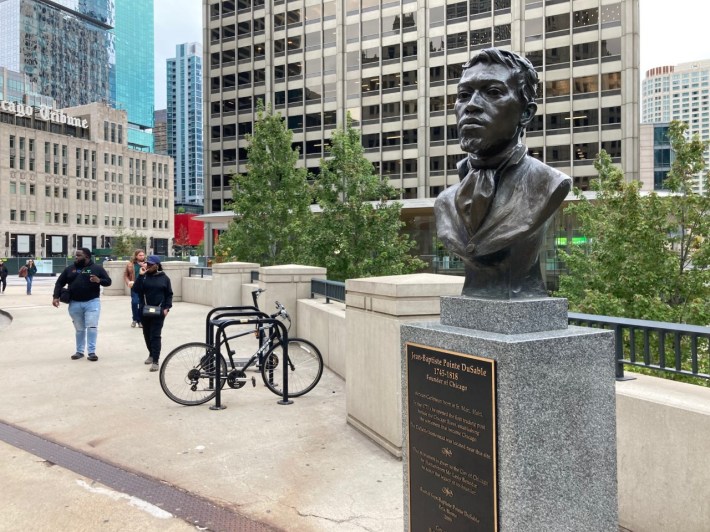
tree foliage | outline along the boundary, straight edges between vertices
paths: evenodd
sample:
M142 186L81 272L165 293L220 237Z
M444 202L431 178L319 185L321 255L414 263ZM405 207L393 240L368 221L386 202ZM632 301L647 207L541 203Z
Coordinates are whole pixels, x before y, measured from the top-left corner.
M372 164L364 156L359 131L352 127L352 120L348 113L346 127L333 133L330 151L333 158L321 161L321 172L315 181L314 192L322 211L316 218L316 225L311 246L315 264L328 268L328 278L338 280L371 276L405 274L421 269L425 264L408 253L414 245L406 234L399 232L403 225L400 219L401 203L387 201L395 196L395 190L374 174Z
M298 151L292 148L292 133L286 126L280 114L274 114L259 101L253 134L247 136L247 174L232 176L232 202L227 206L237 214L225 233L221 235L214 252L222 260L237 260L269 265L302 262L307 249L306 240L311 216L309 206L310 202L305 169L295 167L299 157Z
M613 165L607 153L602 150L594 164L600 176L591 186L597 195L594 201L587 200L577 191L578 201L567 208L567 213L575 215L580 231L589 239L586 249L574 248L562 254L569 272L561 277L559 295L568 298L572 309L580 312L681 323L710 324L710 200L708 179L703 158L706 144L695 138L686 140L687 125L674 121L668 131L675 157L671 171L665 183L670 192L666 195L641 194L639 182L625 182L621 170ZM695 192L693 186L699 172L706 185L702 194Z
M128 232L124 227L119 227L115 234L111 239L111 251L113 255L120 256L132 256L136 249L146 249L146 237L137 233L135 230Z

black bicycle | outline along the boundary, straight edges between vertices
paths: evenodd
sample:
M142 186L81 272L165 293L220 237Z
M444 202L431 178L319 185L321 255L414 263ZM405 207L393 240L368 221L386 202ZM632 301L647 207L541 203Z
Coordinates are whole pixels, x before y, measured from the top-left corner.
M189 406L203 404L214 398L217 392L216 383L218 379L220 390L227 384L234 389L242 388L249 380L256 386L256 378L248 377L245 371L250 367L256 365L267 388L277 395L283 395L283 369L280 365L284 359L283 343L277 326L257 321L256 326L228 336L225 328L216 340L218 348L207 343L197 342L187 343L176 348L166 356L161 366L159 376L162 389L170 399L180 404ZM288 338L288 396L299 397L311 391L321 379L324 364L321 354L314 344L302 338ZM259 340L259 348L245 361L234 358L236 351L230 348L229 341L249 335L255 335ZM277 312L269 316L273 319L279 318L287 321L290 328L291 319L284 306L276 301ZM257 299L263 288L251 292L257 310ZM222 346L226 351L229 361L229 367L222 353ZM219 372L215 367L215 360L218 360Z

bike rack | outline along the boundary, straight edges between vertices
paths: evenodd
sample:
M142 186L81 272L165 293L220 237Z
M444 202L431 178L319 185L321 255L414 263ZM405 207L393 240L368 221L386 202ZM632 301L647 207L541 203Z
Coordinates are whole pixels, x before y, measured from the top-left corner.
M259 310L255 307L246 306L244 307L220 307L212 309L208 314L206 320L206 343L214 348L214 362L215 374L219 373L219 358L221 354L219 343L215 344L215 338L219 338L219 333L227 334L223 331L229 326L236 324L251 325L264 324L275 326L281 332L280 336L283 347L283 390L282 399L276 404L285 405L293 404L288 395L288 329L282 322ZM221 404L221 386L219 382L220 378L218 374L215 379L216 392L215 399L215 405L208 407L212 410L219 410L227 408ZM259 338L260 348L263 341L263 331ZM218 313L217 317L211 317Z

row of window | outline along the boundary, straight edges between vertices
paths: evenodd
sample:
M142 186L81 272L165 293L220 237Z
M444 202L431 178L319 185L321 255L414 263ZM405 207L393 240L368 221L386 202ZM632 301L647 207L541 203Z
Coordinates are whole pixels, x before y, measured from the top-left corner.
M9 193L12 195L25 195L36 196L36 185L22 182L18 183L15 181L9 181ZM68 199L69 195L69 187L64 187L45 185L45 197L51 197ZM87 200L96 201L97 197L96 191L76 189L76 200ZM123 203L123 194L118 194L106 192L104 198L105 203ZM132 195L131 193L129 203L132 205L146 205L146 196ZM160 198L153 198L153 207L168 208L168 200Z
M595 41L560 47L548 48L544 50L533 51L529 51L525 53L526 58L530 61L535 68L561 68L570 66L570 60L575 62L584 61L595 61L600 58L616 58L620 56L621 52L621 38L612 38L599 41Z
M19 136L9 135L9 146L10 150L9 167L13 169L35 171L36 152L35 147L35 139ZM69 160L68 154L69 150L67 145L55 143L44 142L44 173L67 176ZM76 147L75 152L75 177L96 180L96 151ZM147 174L147 161L129 158L129 170L130 184L134 184L134 167L137 185L141 179L144 187ZM157 184L159 188L168 188L168 164L152 162L152 170L153 176L158 175ZM123 156L114 154L104 153L104 163L114 165L123 168ZM123 173L105 171L104 176L106 181L123 183ZM156 186L156 178L153 177L153 186Z
M611 141L606 141L587 143L570 144L547 146L545 148L545 159L548 164L557 163L568 163L572 161L593 161L601 149L605 150L612 158L621 158L621 140L613 140ZM530 155L535 157L541 159L541 154L538 149L530 149Z
M114 143L123 144L123 125L107 121L104 121L103 130L103 140Z
M564 33L569 33L570 29L576 31L580 29L596 29L600 22L604 26L621 22L621 3L616 3L603 6L601 12L596 8L582 9L571 13L567 12L555 15L529 19L525 20L525 32L526 40L530 40L541 37L543 33L543 25L545 36L554 36Z
M10 221L36 223L37 221L37 212L33 210L24 210L10 209ZM45 212L44 224L69 224L69 213ZM97 215L87 215L77 214L75 221L76 225L98 226L98 222ZM116 217L104 216L104 226L123 227L123 217ZM146 228L148 224L148 219L130 218L129 223L129 227L134 228ZM152 224L154 229L169 229L169 224L167 220L157 220L153 219Z

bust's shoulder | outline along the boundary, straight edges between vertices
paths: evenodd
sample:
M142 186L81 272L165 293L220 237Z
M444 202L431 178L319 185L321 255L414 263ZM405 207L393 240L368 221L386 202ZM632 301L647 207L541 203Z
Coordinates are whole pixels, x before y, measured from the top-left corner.
M524 175L538 187L543 187L549 190L555 190L560 189L560 191L566 193L570 191L572 187L572 178L569 176L531 156L526 155L516 169L516 173Z

